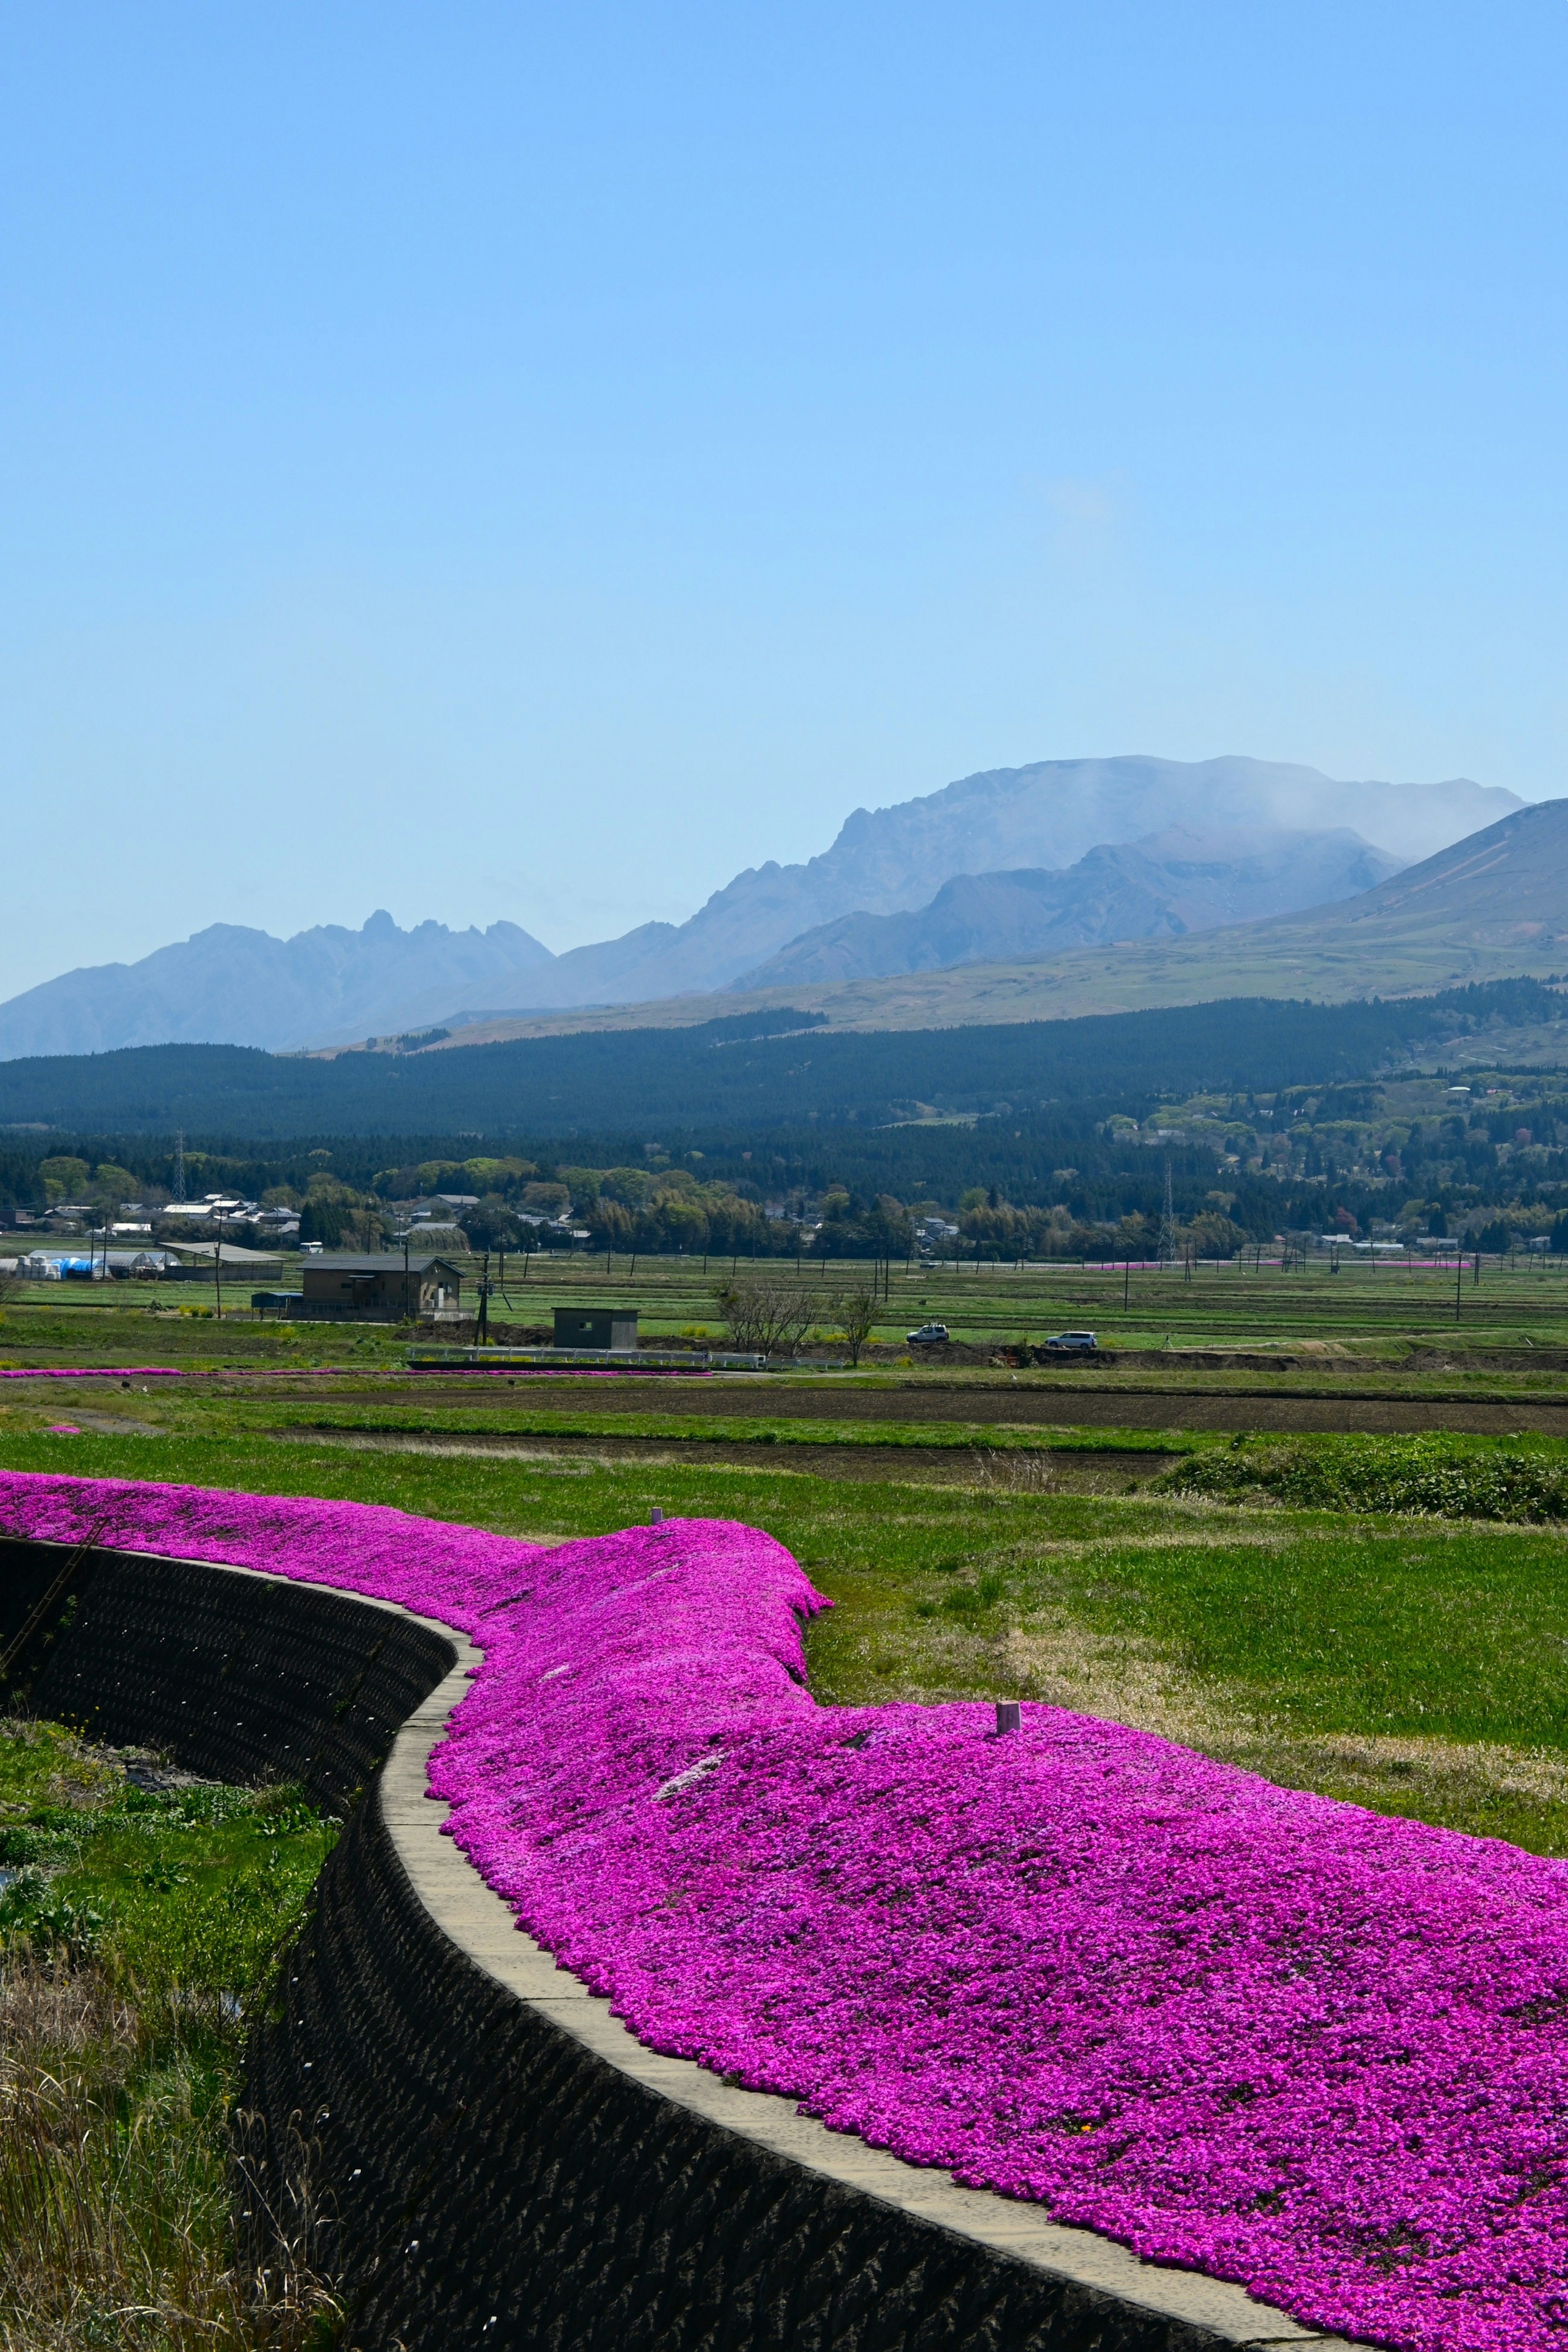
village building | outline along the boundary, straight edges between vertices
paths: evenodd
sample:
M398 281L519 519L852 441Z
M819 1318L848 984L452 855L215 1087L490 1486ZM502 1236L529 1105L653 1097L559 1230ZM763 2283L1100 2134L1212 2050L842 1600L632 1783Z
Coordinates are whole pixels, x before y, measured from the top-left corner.
M591 1308L557 1307L553 1317L553 1344L557 1349L591 1351L635 1351L638 1345L638 1310L620 1307Z
M430 1318L458 1306L462 1277L450 1260L432 1255L405 1255L401 1252L363 1254L326 1253L306 1258L302 1266L302 1293L287 1298L287 1312L292 1319L402 1321Z

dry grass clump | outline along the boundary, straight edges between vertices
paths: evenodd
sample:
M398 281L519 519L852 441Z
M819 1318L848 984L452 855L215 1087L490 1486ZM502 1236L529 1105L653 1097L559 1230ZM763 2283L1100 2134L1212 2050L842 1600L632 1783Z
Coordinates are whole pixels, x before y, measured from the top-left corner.
M996 1685L1053 1705L1145 1729L1291 1787L1313 1790L1383 1811L1412 1814L1478 1833L1525 1838L1546 1852L1562 1852L1568 1840L1568 1758L1500 1742L1405 1734L1312 1732L1291 1725L1259 1705L1259 1695L1192 1675L1166 1648L1135 1635L1089 1630L1067 1614L1041 1611L1024 1626L1009 1625L991 1647Z
M228 2111L200 2033L183 2038L160 2003L144 2010L116 1989L104 1970L18 1947L0 1959L0 2345L5 2352L298 2352L331 2341L339 2308L309 2268L283 2255L277 2267L260 2271L235 2259L229 2231Z

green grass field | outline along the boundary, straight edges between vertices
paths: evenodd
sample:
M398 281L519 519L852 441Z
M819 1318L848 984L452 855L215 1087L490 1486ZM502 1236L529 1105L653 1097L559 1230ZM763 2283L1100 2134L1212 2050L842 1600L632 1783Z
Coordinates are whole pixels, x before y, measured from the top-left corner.
M1557 1529L1261 1507L1148 1491L1119 1496L1022 1490L996 1480L936 1486L886 1479L839 1479L795 1470L361 1453L240 1433L172 1436L157 1447L122 1437L6 1436L0 1444L5 1466L346 1496L550 1542L645 1519L655 1502L668 1513L737 1518L768 1528L795 1553L836 1607L810 1633L812 1686L828 1704L911 1696L1019 1696L1140 1723L1289 1781L1554 1852L1568 1852L1568 1546Z
M1118 1348L1289 1348L1319 1342L1398 1360L1413 1349L1568 1347L1568 1261L1542 1256L1485 1263L1479 1286L1467 1267L1458 1301L1453 1270L1345 1259L1334 1274L1324 1258L1291 1272L1245 1260L1198 1266L1188 1280L1181 1267L1085 1272L1074 1265L1018 1268L989 1263L891 1268L874 1340L900 1351L905 1332L928 1319L944 1321L962 1342L997 1346L1084 1323ZM217 1336L211 1287L116 1285L23 1285L0 1329L0 1360L24 1362L42 1353L81 1360L97 1349L104 1360L181 1360L211 1355ZM493 1313L509 1323L547 1324L555 1307L590 1297L636 1306L647 1336L724 1333L716 1294L731 1261L665 1258L580 1256L531 1261L526 1279L512 1259ZM248 1282L225 1285L220 1352L235 1362L372 1360L398 1346L390 1330L253 1322ZM834 1288L871 1278L872 1268L852 1262L795 1272L793 1260L779 1260L763 1269L821 1296L823 1331L833 1328L828 1300Z

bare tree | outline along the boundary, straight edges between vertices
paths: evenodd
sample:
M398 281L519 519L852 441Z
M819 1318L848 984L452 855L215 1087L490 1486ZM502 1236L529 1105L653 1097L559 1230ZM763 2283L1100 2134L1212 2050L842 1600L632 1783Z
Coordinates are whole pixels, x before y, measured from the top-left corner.
M737 1349L771 1355L799 1347L813 1321L818 1303L809 1292L803 1296L800 1283L750 1274L726 1281L716 1292L716 1301L726 1319L731 1339Z
M858 1367L859 1357L875 1325L879 1302L878 1287L875 1280L863 1280L835 1296L831 1305L850 1349L852 1363Z

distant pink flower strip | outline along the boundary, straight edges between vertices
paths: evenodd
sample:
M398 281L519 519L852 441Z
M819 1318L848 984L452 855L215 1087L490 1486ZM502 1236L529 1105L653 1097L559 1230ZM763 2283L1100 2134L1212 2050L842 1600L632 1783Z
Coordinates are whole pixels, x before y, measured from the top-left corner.
M714 1374L704 1367L626 1365L606 1366L507 1364L478 1364L449 1365L415 1363L405 1368L412 1373L434 1376L521 1379L526 1378L622 1380L632 1378L711 1380Z
M765 1533L691 1520L544 1549L382 1508L77 1479L0 1475L0 1523L68 1541L105 1517L100 1541L273 1570L392 1599L470 1632L486 1660L431 1769L457 1840L531 1932L614 2005L643 2041L795 2099L831 2126L1119 2238L1144 2254L1238 2281L1310 2324L1397 2347L1496 2352L1562 2343L1568 2308L1568 1865L1280 1789L1147 1735L1040 1706L1002 1739L981 1706L820 1709L801 1680L800 1620L822 1605L794 1560Z
M600 1367L507 1365L413 1366L390 1369L467 1377L623 1379L627 1377L708 1380L714 1376L705 1368L664 1367ZM182 1369L152 1366L111 1367L34 1366L0 1369L0 1379L121 1380L175 1379L191 1376ZM352 1366L296 1366L273 1364L224 1368L224 1377L364 1377L363 1368Z

